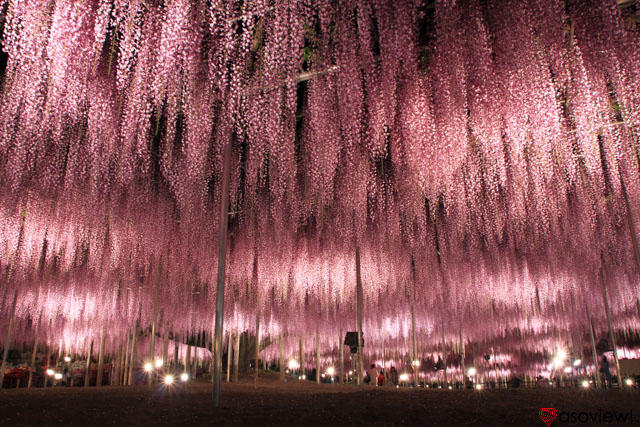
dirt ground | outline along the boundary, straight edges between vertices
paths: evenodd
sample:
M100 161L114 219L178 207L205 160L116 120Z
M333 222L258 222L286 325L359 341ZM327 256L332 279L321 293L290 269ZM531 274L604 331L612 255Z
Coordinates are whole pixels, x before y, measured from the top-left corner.
M220 409L212 409L212 388L210 383L201 381L182 388L176 385L169 387L157 386L152 390L148 386L91 388L7 389L0 391L0 426L88 425L92 426L175 425L191 426L208 425L244 425L248 426L279 425L293 426L340 425L505 426L545 426L537 414L541 408L556 408L558 412L587 412L597 416L598 412L613 411L628 413L633 410L633 423L561 422L558 418L551 425L627 425L640 424L640 393L636 391L603 391L576 389L531 389L465 390L403 389L343 386L294 381L283 384L271 377L261 379L256 390L252 378L233 384L223 384Z

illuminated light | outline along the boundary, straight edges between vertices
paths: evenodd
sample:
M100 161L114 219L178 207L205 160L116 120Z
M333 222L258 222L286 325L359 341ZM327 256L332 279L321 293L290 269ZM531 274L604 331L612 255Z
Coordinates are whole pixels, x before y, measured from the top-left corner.
M576 367L581 365L582 361L580 359L576 359L573 363L574 367L575 365Z
M481 384L478 384L474 387L478 390L481 390L482 389L482 385Z
M151 372L153 368L153 365L150 363L145 363L144 366L144 370L147 372Z
M552 385L553 384L550 380L549 383L549 385Z
M172 375L166 375L164 378L164 383L168 385L172 384L174 381L174 379Z
M591 385L590 384L589 382L585 380L585 381L582 382L582 387L587 388Z
M69 361L70 363L71 359L69 356L65 356L64 359L64 361L68 363Z
M404 373L402 374L401 374L399 378L401 380L399 381L405 382L409 381L409 375L405 373Z
M452 387L453 386L448 386L448 390L449 388L451 391Z
M348 373L348 375L353 375L353 371L350 370Z
M302 375L302 378L303 380L306 379L306 375Z
M472 376L476 375L476 369L472 367L472 368L469 369L468 372L469 375Z
M188 381L189 377L190 376L186 373L182 373L180 377L180 379L183 383L184 382Z
M55 374L54 370L50 369L46 369L48 370L46 372L48 376L53 376Z
M420 362L419 360L415 360L413 361L412 362L412 366L418 367L420 366Z
M298 364L296 360L294 359L292 359L288 361L288 366L290 370L294 370L298 368Z
M562 350L559 350L557 354L557 357L561 359L559 360L563 360L566 359L567 356L566 351Z
M558 367L563 365L563 359L558 356L554 358L554 362L553 360L555 366Z
M329 367L327 370L327 374L330 376L333 376L335 373L335 369L333 367Z
M325 374L324 373L320 376L323 378L325 378Z
M631 378L627 378L626 380L625 378L625 384L628 386L633 386L634 382Z
M290 372L289 369L286 369L285 372L287 374L291 373Z
M157 368L161 368L163 365L163 360L161 359L157 359L155 362L155 367Z
M63 375L60 373L55 373L54 377L57 381L58 380L62 379Z
M570 373L572 372L572 368L570 367L565 367L564 369L564 373Z

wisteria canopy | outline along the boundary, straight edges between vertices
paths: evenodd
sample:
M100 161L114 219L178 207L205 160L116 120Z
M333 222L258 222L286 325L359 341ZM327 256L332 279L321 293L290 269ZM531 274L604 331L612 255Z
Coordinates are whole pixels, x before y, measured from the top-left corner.
M286 334L288 352L302 339L311 352L318 329L324 358L336 353L341 332L356 330L355 248L362 254L365 354L408 353L411 345L411 307L413 303L419 354L437 353L444 333L448 348L463 340L471 348L509 355L542 352L588 332L587 307L599 332L607 329L602 293L605 284L616 330L638 329L638 273L634 219L640 216L640 45L636 13L620 9L614 0L0 0L1 43L5 62L0 97L0 331L5 331L16 294L15 326L20 340L29 340L38 324L42 338L80 352L104 330L108 351L114 351L136 324L151 325L157 289L158 332L212 331L215 308L223 150L230 140L232 155L225 306L225 331L253 330L258 317L263 335Z

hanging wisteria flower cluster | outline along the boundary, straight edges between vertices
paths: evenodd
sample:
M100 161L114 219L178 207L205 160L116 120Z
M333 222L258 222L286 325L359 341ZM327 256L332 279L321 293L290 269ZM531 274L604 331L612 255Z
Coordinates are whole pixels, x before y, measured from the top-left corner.
M584 306L591 307L597 326L604 321L599 275L603 273L618 327L639 326L633 310L639 295L634 220L640 213L640 35L636 26L628 24L614 0L302 0L85 0L4 0L0 2L1 45L7 59L0 96L0 248L1 286L0 331L7 326L13 295L17 292L16 325L27 337L38 323L48 339L82 349L107 321L109 342L120 342L136 323L149 326L153 315L153 294L159 292L159 331L212 330L224 145L231 142L232 160L225 326L231 330L252 329L258 316L265 334L285 334L313 343L316 326L328 348L337 344L340 331L355 330L355 249L361 248L367 348L408 350L413 303L421 353L436 350L444 320L447 342L467 341L512 349L540 350L522 336L539 337L540 345L567 331L586 334Z

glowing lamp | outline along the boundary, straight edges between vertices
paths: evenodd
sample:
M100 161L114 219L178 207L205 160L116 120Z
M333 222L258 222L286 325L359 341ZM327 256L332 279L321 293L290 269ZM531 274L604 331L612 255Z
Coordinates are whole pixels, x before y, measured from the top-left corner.
M405 373L404 373L402 374L401 374L399 378L401 380L399 381L405 382L409 381L409 375Z
M583 388L587 388L591 385L590 384L589 382L585 380L585 381L582 382L582 386Z
M150 363L145 363L144 366L144 370L147 372L151 372L153 368L153 365Z
M632 379L631 378L627 378L626 380L625 378L625 384L628 386L633 386L634 383Z
M326 375L324 373L320 376L323 378L325 378Z
M557 368L558 367L563 365L563 360L560 356L556 356L554 359L554 364Z
M329 367L327 370L327 374L330 376L333 376L335 373L335 369L333 367Z
M48 370L46 372L48 376L53 376L55 374L54 370L50 369L46 369Z
M481 384L477 384L475 388L478 390L481 390L482 389L482 385Z
M183 383L184 382L188 381L189 377L190 376L186 373L182 373L180 377L180 379Z
M294 359L292 359L288 361L288 366L290 370L294 370L298 368L298 364L296 360Z
M557 354L557 357L561 359L559 360L563 360L566 359L567 356L566 351L562 350L559 350Z
M64 361L68 363L69 361L70 363L71 359L69 356L65 356L64 359Z
M302 375L302 378L303 380L306 379L306 375Z
M168 385L172 384L174 381L174 379L172 375L166 375L164 378L164 383Z
M415 360L413 361L412 362L412 366L418 367L420 366L420 362L419 360Z
M476 369L472 367L472 368L469 369L468 372L469 375L472 376L476 375Z
M155 367L157 368L161 368L163 365L163 360L161 359L157 359L155 362Z
M582 361L580 359L576 359L573 363L574 367L575 365L576 367L581 365Z
M565 367L564 369L564 373L571 373L572 370L571 367Z
M55 373L54 377L57 381L58 380L62 379L63 375L60 373Z
M353 371L350 370L348 373L348 375L351 375L349 376L353 375Z

